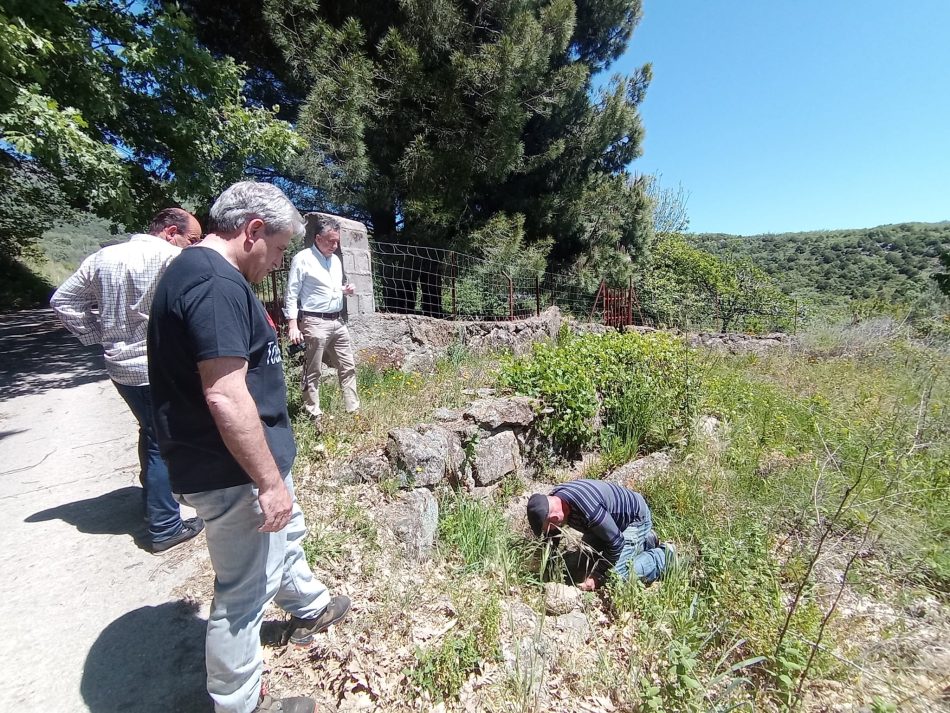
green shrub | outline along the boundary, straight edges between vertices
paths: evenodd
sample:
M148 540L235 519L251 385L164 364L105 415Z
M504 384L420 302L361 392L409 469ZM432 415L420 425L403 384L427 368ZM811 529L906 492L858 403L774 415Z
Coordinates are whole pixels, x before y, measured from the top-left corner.
M603 422L604 437L613 437L640 447L654 448L668 444L688 424L695 396L694 371L690 349L670 334L609 333L559 339L557 344L536 344L530 356L509 359L503 363L499 379L499 387L541 399L549 412L540 422L541 431L557 444L569 450L591 445L597 435L597 418Z

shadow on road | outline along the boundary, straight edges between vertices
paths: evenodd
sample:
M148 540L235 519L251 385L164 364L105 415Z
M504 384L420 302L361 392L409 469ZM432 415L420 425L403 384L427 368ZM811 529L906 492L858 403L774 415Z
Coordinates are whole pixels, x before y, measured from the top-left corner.
M80 690L90 713L170 713L210 713L213 707L206 691L204 643L207 622L197 615L197 605L187 601L177 601L154 606L141 607L120 617L106 627L92 646L85 661Z
M78 531L89 534L114 535L130 534L141 549L148 549L142 499L142 489L129 486L95 497L68 503L34 513L25 518L25 522L30 523L42 522L59 519L76 527Z
M19 396L75 386L109 378L104 371L100 345L84 346L60 325L51 309L33 309L0 315L0 403Z

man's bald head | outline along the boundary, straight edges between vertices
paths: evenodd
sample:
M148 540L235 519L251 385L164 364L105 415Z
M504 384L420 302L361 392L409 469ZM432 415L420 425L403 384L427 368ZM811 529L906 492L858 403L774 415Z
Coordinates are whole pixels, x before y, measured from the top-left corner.
M192 214L180 208L167 208L160 211L153 217L148 230L149 234L160 237L168 242L183 248L195 243L201 239L202 230L200 224Z

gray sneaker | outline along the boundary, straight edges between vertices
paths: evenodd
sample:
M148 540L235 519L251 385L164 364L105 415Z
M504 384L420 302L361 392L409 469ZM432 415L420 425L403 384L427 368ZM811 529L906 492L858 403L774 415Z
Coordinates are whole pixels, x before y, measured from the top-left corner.
M648 534L644 539L643 544L643 551L647 551L655 548L660 546L660 541L658 536L655 530L651 529L651 530Z
M305 697L291 697L280 699L276 699L268 695L264 695L258 705L252 713L314 713L316 709L316 704L313 699Z
M321 614L313 619L303 619L296 617L292 617L288 629L290 643L297 645L306 645L312 642L315 635L324 631L344 618L350 609L350 599L344 595L340 595L333 598Z

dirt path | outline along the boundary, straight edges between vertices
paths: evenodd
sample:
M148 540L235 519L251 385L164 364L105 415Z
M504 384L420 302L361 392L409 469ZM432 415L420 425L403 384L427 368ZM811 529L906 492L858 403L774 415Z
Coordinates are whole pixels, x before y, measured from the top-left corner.
M157 557L140 546L144 532L138 475L136 424L103 370L97 348L84 348L57 325L49 309L0 315L0 536L0 652L5 670L4 710L19 711L172 713L211 710L204 689L203 632L208 611L188 606L173 594L198 568L206 554L203 536Z

